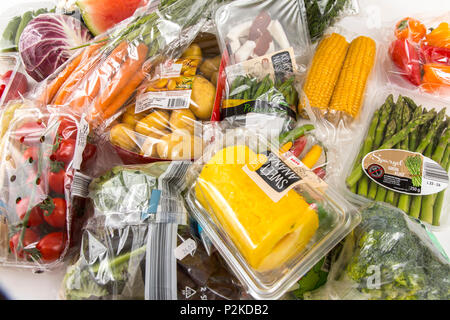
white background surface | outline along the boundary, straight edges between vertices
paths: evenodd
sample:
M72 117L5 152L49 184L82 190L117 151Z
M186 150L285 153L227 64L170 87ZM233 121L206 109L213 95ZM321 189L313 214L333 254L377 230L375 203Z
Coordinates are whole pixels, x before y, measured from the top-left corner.
M360 16L344 18L340 23L348 28L352 28L357 33L367 26L372 27L381 27L407 16L417 16L417 14L425 14L429 13L439 15L450 11L450 0L360 0ZM0 285L12 299L57 299L58 293L65 271L64 267L54 271L42 274L34 274L30 271L10 268L0 268ZM450 256L450 228L436 233L435 234L449 256ZM0 12L14 4L29 3L34 1L30 0L16 0L12 1L0 1ZM37 0L33 2L43 2Z

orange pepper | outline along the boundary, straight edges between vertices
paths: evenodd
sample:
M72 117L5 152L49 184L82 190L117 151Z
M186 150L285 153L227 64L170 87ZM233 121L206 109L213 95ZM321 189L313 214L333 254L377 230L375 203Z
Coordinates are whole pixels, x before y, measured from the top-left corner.
M448 23L447 22L443 22L436 28L431 31L426 37L427 44L436 47L445 48L449 48L450 50L450 27Z
M450 88L450 66L441 64L433 63L423 64L423 72L424 72L422 84L423 89L429 92L434 92L439 90L443 88Z
M402 40L406 39L416 43L423 39L426 34L426 28L424 24L417 20L409 17L408 17L399 21L396 26L395 30L395 34L396 38Z

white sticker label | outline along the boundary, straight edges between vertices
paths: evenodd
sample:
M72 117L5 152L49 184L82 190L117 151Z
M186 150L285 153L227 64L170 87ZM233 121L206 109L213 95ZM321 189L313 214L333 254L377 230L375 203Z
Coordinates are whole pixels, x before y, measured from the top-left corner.
M181 71L183 66L183 64L175 63L172 62L174 61L169 61L161 66L161 77L162 79L173 78L179 77L181 75Z
M192 90L181 90L177 91L171 91L149 92L143 94L138 97L136 103L135 110L135 114L154 108L172 110L181 109L185 109L189 108Z
M447 188L449 183L448 173L435 161L426 157L419 153L411 152L406 150L388 149L371 151L362 159L362 167L365 174L373 181L387 189L400 193L412 195L428 195L437 193Z
M197 247L196 243L193 239L189 238L177 247L174 252L175 258L179 260L183 260L186 256L190 254L192 255L194 254Z
M87 143L87 138L89 134L89 126L88 122L85 120L85 114L83 114L79 123L78 132L76 142L76 148L74 154L73 163L73 167L75 170L79 170L83 159L82 156Z

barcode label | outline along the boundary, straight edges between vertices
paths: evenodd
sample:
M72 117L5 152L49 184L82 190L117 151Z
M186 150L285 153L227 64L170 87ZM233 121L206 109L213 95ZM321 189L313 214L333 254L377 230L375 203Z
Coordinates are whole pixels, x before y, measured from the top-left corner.
M191 163L187 161L173 161L164 174L159 177L158 181L158 185L161 192L160 202L156 218L156 222L174 223L184 224L186 219L186 211L180 196L181 191L185 189L185 177L188 169Z
M180 109L185 109L189 108L191 97L192 90L179 90L177 91L170 91L148 92L144 93L137 97L135 109L135 114L151 109L165 109L169 110Z
M77 171L74 176L72 184L72 189L71 191L73 196L79 196L77 197L87 198L89 193L89 185L92 180L92 178Z
M424 165L424 170L423 177L426 179L438 181L446 183L448 182L448 177L447 173L442 167L437 164L430 162L425 162Z
M149 224L149 230L147 246L146 263L145 292L145 298L148 300L177 300L177 295L176 290L177 286L176 271L176 261L174 252L177 242L177 224L161 224Z

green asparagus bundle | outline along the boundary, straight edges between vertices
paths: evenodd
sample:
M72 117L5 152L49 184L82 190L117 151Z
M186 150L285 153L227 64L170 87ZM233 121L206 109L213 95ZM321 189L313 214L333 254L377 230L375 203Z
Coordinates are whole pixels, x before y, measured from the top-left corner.
M282 104L286 104L289 106L294 106L298 104L298 94L294 86L295 77L293 76L282 82L274 83L268 74L260 81L252 76L249 75L245 76L237 76L231 85L229 99L244 100L263 100Z
M411 98L399 96L395 104L392 95L389 95L384 103L374 114L366 137L351 172L346 180L346 184L352 192L371 199L387 202L399 208L414 217L434 225L439 225L440 216L443 207L445 191L435 194L423 196L415 196L399 193L385 188L370 180L364 173L361 163L364 156L374 150L391 149L407 150L422 154L437 162L448 172L450 159L450 137L449 122L445 115L446 110L444 109L437 113L433 109L428 111L415 103ZM405 164L412 176L412 185L418 187L422 185L422 177L421 173L422 163L422 158L418 155L407 158Z

